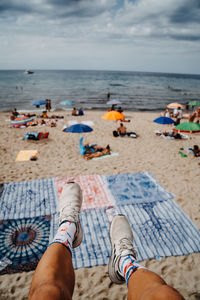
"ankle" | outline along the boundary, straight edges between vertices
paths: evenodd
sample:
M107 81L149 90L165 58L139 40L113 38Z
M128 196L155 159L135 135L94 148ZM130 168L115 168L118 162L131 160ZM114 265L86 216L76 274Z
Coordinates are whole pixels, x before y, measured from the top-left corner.
M60 243L67 247L70 251L71 253L72 249L72 246L76 232L76 224L72 222L68 221L64 221L66 222L61 223L55 236L53 240L50 244L50 245L54 243Z
M119 270L120 274L125 280L128 286L128 282L131 275L140 268L143 268L137 261L134 256L130 255L126 256L124 256L120 258L119 263Z

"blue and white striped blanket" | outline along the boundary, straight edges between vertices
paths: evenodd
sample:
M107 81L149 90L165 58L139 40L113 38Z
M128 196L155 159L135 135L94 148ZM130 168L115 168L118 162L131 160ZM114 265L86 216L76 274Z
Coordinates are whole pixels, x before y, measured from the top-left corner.
M174 196L165 190L154 177L150 172L142 172L131 174L108 175L100 176L104 184L105 192L110 198L113 205L112 213L120 213L126 215L131 225L138 254L138 260L151 259L149 258L184 255L200 251L200 233L189 217L185 214L173 200ZM58 213L58 194L55 183L56 178L19 182L5 183L2 189L0 204L0 224L7 220L15 221L31 219L29 223L34 223L34 218L50 216L50 229L44 231L44 226L49 226L45 219L36 223L41 224L45 240L51 241L58 227L59 214ZM111 246L109 237L110 215L108 207L99 208L85 209L81 211L81 222L83 227L84 235L82 244L72 252L74 268L88 267L107 264L110 256ZM7 253L5 250L6 241L2 239L5 234L2 234L0 240L0 271L5 273L12 260L10 257L3 257L1 253ZM22 233L23 222L19 221L18 233L10 231L10 241L14 235L19 237L18 246L23 244L20 239L26 244L26 232ZM7 272L16 272L20 270L20 265L15 270L13 261L13 267ZM22 258L27 261L30 266L29 258ZM45 239L48 233L50 239ZM30 241L33 236L29 236ZM44 242L42 245L44 250Z

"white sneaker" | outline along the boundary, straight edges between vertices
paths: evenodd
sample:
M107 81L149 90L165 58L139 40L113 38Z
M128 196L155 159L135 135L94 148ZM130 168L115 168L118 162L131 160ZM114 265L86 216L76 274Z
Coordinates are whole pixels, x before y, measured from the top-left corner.
M137 255L133 245L133 236L131 228L127 219L124 215L116 215L113 219L110 228L110 236L112 248L112 251L108 267L108 270L109 276L112 282L119 284L121 284L125 282L125 280L121 272L120 273L119 262L121 257L124 257L130 255L134 257L136 260L136 255Z
M79 218L82 202L82 192L79 185L77 183L73 182L68 182L68 183L64 185L62 193L60 199L59 207L60 213L60 224L66 221L74 222L76 225L76 232L72 247L75 248L81 244L83 236L83 233Z

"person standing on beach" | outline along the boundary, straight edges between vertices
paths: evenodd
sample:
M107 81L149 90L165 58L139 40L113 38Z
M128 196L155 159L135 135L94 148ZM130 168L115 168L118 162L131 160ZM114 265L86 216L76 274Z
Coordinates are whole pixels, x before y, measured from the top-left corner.
M180 123L181 118L182 120L182 111L181 107L178 107L177 113L176 116L176 121L175 125L181 124Z
M73 266L71 253L72 249L78 247L82 241L83 233L79 217L82 203L82 194L79 184L72 182L68 182L63 188L60 200L60 225L56 235L39 262L33 277L29 294L29 300L42 300L46 299L51 300L59 300L64 299L71 300L73 294L75 282L75 275ZM108 267L109 276L112 282L119 284L126 282L128 289L128 300L154 300L158 299L175 300L184 299L176 290L166 284L166 282L158 275L139 264L136 259L136 252L133 243L133 236L131 228L127 219L124 215L116 215L112 220L110 228L110 235L112 251Z
M51 109L51 100L50 99L46 99L46 103L45 107L46 105L46 109L49 113Z
M72 116L77 116L78 115L77 112L76 108L74 107L72 111Z

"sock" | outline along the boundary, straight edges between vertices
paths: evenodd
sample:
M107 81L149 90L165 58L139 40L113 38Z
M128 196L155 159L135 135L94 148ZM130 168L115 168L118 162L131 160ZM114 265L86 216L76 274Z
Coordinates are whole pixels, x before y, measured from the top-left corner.
M119 267L121 275L125 278L127 285L130 277L136 270L140 268L145 268L139 264L133 256L130 255L128 256L121 257L120 261L119 259Z
M60 243L67 247L70 251L71 253L72 249L72 245L75 235L76 231L76 227L75 223L67 221L63 223L59 226L59 227L57 232L53 240L50 244L50 245L54 243Z

